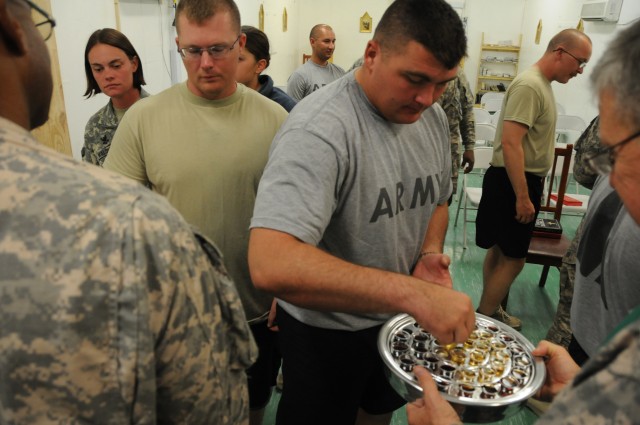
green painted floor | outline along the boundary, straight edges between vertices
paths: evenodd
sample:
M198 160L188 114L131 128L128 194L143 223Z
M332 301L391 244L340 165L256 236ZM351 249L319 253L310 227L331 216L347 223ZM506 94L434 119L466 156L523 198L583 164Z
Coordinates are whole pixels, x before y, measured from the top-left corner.
M509 296L508 311L522 320L523 326L521 333L535 345L544 338L553 320L558 300L558 288L559 274L556 268L550 270L545 288L538 287L542 266L527 264L512 287ZM475 246L475 223L467 223L468 241L468 248L463 250L463 216L461 211L457 226L453 226L458 203L455 199L449 209L449 226L444 251L452 258L451 271L455 288L468 294L477 308L482 290L482 264L486 251ZM498 423L512 425L533 424L537 417L530 409L524 408L517 414ZM571 239L582 217L563 215L561 220L564 234ZM275 425L275 414L280 393L274 392L266 412L263 425ZM405 412L403 407L395 412L392 421L392 425L407 425ZM567 192L574 192L575 184L570 180ZM469 213L469 220L475 219L475 210ZM585 189L581 188L580 193L589 193ZM481 179L475 175L472 179Z

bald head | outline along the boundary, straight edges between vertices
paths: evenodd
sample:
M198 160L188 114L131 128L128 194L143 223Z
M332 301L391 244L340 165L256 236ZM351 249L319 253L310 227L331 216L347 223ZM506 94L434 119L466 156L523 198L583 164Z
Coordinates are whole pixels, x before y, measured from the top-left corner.
M310 43L312 50L312 55L311 60L317 64L323 66L327 64L328 60L332 57L335 47L336 38L333 30L329 25L323 24L318 24L311 29L310 36Z
M573 78L583 73L584 68L587 64L592 54L592 43L590 39L586 34L574 29L565 29L556 34L550 41L544 54L535 64L548 81L554 81L565 84Z
M549 43L546 50L547 53L552 52L560 47L567 49L571 49L577 47L578 45L587 41L590 46L592 44L591 40L587 35L582 32L575 29L566 29L561 31L552 38Z
M313 26L310 32L310 33L309 37L312 38L316 39L320 37L322 37L326 30L333 33L333 29L329 25L323 24L318 24L314 26Z

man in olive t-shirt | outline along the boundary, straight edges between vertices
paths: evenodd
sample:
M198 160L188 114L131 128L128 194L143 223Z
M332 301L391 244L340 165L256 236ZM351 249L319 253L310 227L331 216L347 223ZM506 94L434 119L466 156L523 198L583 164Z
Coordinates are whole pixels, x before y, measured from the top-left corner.
M133 178L165 196L190 224L195 225L221 249L229 272L237 287L246 315L259 348L258 362L248 371L251 423L260 423L263 408L268 402L277 375L278 353L275 340L276 334L267 328L267 317L274 297L253 287L247 264L248 229L259 181L266 163L272 139L288 114L281 106L255 91L235 82L240 50L245 46L246 36L241 32L239 11L234 3L210 0L203 4L208 7L207 17L200 14L203 1L182 0L176 10L177 42L188 76L186 83L178 84L154 96L136 103L125 115L116 133L104 167Z
M508 89L504 99L494 145L492 165L484 176L483 191L476 222L476 245L488 250L483 267L484 289L477 312L496 318L518 330L521 326L520 320L507 314L500 304L508 293L510 286L523 268L535 221L539 210L542 191L542 180L550 168L553 160L555 125L557 116L551 82L556 81L564 84L581 72L591 56L591 41L585 34L571 28L560 32L551 39L544 54L534 66L516 77Z

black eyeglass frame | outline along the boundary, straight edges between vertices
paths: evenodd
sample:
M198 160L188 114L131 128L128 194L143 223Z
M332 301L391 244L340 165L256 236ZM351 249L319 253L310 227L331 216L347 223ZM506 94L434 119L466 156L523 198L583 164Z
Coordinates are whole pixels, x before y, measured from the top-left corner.
M563 48L556 48L556 49L552 51L559 51L563 52L567 54L577 61L579 68L584 69L588 63L588 61L582 60L578 58L568 51Z
M614 163L616 149L627 144L640 136L640 130L619 142L605 148L597 153L589 153L585 155L585 159L593 170L601 174L606 174L610 172L613 167L613 161Z
M235 41L230 46L222 45L215 45L203 48L200 47L196 48L192 47L184 48L179 48L177 49L183 59L192 59L201 58L203 53L206 52L214 59L220 59L225 57L228 53L234 49L240 38L243 34L239 34ZM197 57L193 56L194 57L188 56L188 54L192 55L197 53L199 55ZM188 50L193 49L190 51Z
M34 25L38 27L48 24L50 25L50 29L48 34L46 37L42 36L46 42L51 36L56 25L56 20L52 17L44 10L30 0L24 0L27 5L31 8L36 11L45 18L45 20Z

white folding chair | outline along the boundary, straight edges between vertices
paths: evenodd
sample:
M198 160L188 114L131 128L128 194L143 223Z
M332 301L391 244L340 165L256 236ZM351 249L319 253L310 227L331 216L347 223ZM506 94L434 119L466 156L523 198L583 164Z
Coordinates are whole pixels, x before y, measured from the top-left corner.
M590 195L577 193L578 185L576 181L576 193L569 193L565 191L562 213L566 215L585 215L590 197ZM550 205L555 208L557 196L556 181L554 184L554 192L551 193ZM570 163L568 173L568 175L573 174L573 170L576 152L574 150L570 159ZM557 180L562 172L562 163L557 163L554 175ZM549 194L546 188L551 186L547 183L552 171L551 169L546 177L547 181L545 185L544 201ZM567 180L567 189L569 186Z
M499 121L501 110L500 108L499 110L495 111L491 116L491 124L492 124L497 127Z
M485 123L481 123L475 122L475 130L476 146L480 147L483 146L492 146L495 136L496 128L493 124Z
M501 101L503 100L505 93L505 92L492 91L484 93L481 97L481 102L479 103L483 104L487 102L486 101L493 99L498 99Z
M492 116L487 110L480 108L473 107L473 111L474 115L475 123L491 123Z
M562 115L566 114L565 109L563 105L557 102L556 103L556 111L558 115Z
M555 133L556 131L556 141L562 143L574 143L577 139L587 127L587 125L581 117L572 115L558 114L557 119Z
M563 210L562 208L563 215L583 215L586 213L588 205L590 199L590 195L582 194L564 194ZM550 200L550 205L555 206L556 205L557 193L554 192Z
M486 110L490 113L492 114L501 109L503 101L501 98L490 98L483 102L482 104L482 108Z
M475 160L473 173L463 174L463 179L461 191L462 196L458 204L454 226L457 226L458 219L461 207L464 211L463 216L463 248L467 249L467 223L471 221L467 217L468 210L477 209L482 195L482 181L480 181L480 186L469 186L468 175L477 172L477 174L482 172L488 168L493 154L493 149L489 147L479 147L474 149L474 156Z

